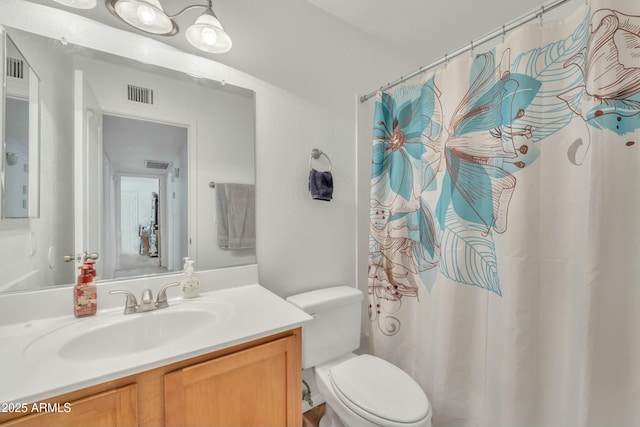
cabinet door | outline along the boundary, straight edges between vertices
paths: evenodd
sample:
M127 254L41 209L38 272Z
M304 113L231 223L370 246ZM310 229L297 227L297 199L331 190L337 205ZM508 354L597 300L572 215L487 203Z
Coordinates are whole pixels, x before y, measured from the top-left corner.
M8 422L2 426L52 427L56 426L73 427L113 427L138 426L137 403L137 388L134 384L71 402L68 406L63 403L56 406L52 404L47 407L43 406L40 413L27 416ZM50 412L56 410L60 412Z
M298 336L293 335L260 345L209 361L181 369L165 375L165 422L167 426L288 426L301 425L301 377L300 344Z

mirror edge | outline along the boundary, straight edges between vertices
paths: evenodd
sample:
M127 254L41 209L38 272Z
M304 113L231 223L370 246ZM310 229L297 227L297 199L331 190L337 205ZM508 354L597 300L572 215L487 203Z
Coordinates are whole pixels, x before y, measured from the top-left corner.
M0 223L12 222L16 225L27 223L29 219L38 219L40 215L40 135L41 128L40 113L40 78L24 55L21 54L27 64L29 72L29 140L28 144L29 154L28 208L26 217L16 218L7 218L5 212L6 207L5 198L5 189L6 181L5 177L6 167L5 163L7 150L6 143L6 119L5 115L6 109L7 81L7 62L6 58L8 33L4 26L0 24L0 58L2 62L1 72L2 72L0 95L0 135L2 142L0 168ZM20 51L19 47L12 41L15 48Z
M25 60L29 66L29 158L29 179L28 210L28 218L33 219L40 218L40 170L41 140L40 136L41 130L40 86L41 82L40 78L31 65L25 58Z
M0 138L2 138L1 143L0 174L0 223L5 222L5 168L6 149L5 126L5 103L6 81L6 62L5 58L7 33L4 26L0 25L0 57L2 61L2 65L0 68L2 75L0 78L1 87L0 88Z

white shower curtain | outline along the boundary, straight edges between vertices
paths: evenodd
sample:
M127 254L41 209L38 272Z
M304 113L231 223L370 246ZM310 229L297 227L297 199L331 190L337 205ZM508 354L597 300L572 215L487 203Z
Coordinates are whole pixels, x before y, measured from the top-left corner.
M538 22L516 29L491 51L460 57L414 85L379 94L374 118L369 259L369 309L372 352L400 366L418 381L432 402L434 426L640 426L640 1L589 1L565 20Z

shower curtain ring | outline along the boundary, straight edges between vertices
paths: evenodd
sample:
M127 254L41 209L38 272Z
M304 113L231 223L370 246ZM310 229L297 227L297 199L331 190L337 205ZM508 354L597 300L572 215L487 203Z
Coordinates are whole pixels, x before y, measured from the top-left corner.
M471 58L473 59L474 55L474 45L473 40L471 40L470 45L471 46L470 53Z
M502 42L504 43L506 36L506 31L505 24L503 24L502 27Z
M540 27L542 27L543 23L543 17L545 9L543 4L541 7L540 16Z
M448 55L448 54L445 53L445 58L444 56L445 64L445 70L447 67L449 62Z

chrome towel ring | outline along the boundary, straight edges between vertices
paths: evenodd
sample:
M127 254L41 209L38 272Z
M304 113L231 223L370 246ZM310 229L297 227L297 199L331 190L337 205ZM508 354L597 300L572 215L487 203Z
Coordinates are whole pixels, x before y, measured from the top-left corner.
M333 170L332 169L332 163L329 157L323 151L316 148L312 149L311 154L309 161L309 166L312 170L313 167L311 162L315 159L316 160L320 158L320 156L324 156L327 160L329 164L329 171Z

